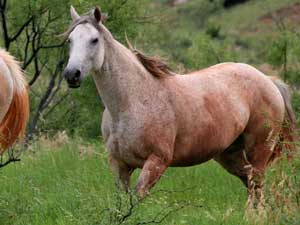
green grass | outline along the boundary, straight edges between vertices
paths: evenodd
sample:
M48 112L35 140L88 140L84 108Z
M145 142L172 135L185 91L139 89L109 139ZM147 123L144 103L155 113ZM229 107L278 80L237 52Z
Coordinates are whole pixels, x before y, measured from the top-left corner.
M107 163L107 155L101 142L87 143L80 141L64 139L53 141L43 139L34 144L24 156L21 161L0 169L0 225L7 225L114 225L118 224L133 225L169 215L159 224L168 225L185 225L204 224L215 225L219 224L232 225L254 224L246 209L247 194L245 188L237 178L230 175L216 163L212 161L201 165L185 168L169 168L165 174L144 201L140 202L133 195L133 212L123 223L119 223L120 219L129 212L131 195L118 191L112 174ZM269 219L260 221L260 216L255 215L254 221L259 220L260 224L299 224L300 218L298 214L300 194L299 190L300 180L299 174L300 164L298 159L293 163L284 163L269 170L265 195L267 205L260 215L267 213ZM133 184L138 179L139 170L133 174Z
M23 157L22 161L6 167L0 170L1 187L0 192L0 225L25 225L82 224L109 224L104 213L100 214L104 208L116 208L120 195L125 209L127 205L126 195L118 194L113 177L107 164L107 157L101 143L84 145L77 143L70 143L59 147L53 147L37 144ZM156 214L169 206L173 209L182 204L188 204L185 208L167 217L162 224L235 224L246 224L244 217L244 208L247 196L246 191L240 181L226 172L213 161L202 165L188 168L170 168L153 190L151 195L136 208L132 216L126 224L134 224L133 221L146 221L154 218ZM139 172L135 172L133 180L134 183ZM100 223L101 219L106 220Z

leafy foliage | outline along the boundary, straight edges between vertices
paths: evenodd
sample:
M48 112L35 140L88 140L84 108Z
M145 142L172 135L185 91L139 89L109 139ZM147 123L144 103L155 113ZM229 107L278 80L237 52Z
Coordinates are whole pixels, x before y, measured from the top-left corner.
M200 34L199 36L195 38L192 45L189 48L187 52L188 58L190 59L188 65L192 68L202 68L210 66L219 63L229 61L236 61L236 57L234 53L235 53L232 49L232 43L228 40L219 41L217 40L211 39L211 37L205 34Z
M203 26L210 15L217 12L223 8L223 4L224 0L216 0L212 1L204 0L198 0L196 1L191 1L179 8L179 14L181 14L185 17L188 17L188 19L194 21L198 28L199 27L203 27Z
M281 76L286 80L291 82L295 84L300 84L299 75L299 69L297 65L299 61L300 51L299 43L299 39L298 35L288 30L285 30L280 33L279 37L274 38L271 42L268 52L268 60L270 64L279 69L282 69Z
M98 1L90 1L88 5L83 1L58 0L50 1L49 0L11 1L2 0L7 7L4 7L6 20L1 20L7 24L7 34L3 32L5 37L3 45L7 47L23 64L23 69L26 69L31 87L31 118L28 135L43 133L48 133L53 134L60 130L66 130L72 135L77 134L83 136L95 138L99 136L100 124L99 116L103 110L103 106L100 101L94 84L91 79L86 80L84 87L77 91L69 91L63 81L63 76L62 72L67 61L68 55L68 51L67 46L63 44L63 39L58 35L65 31L70 23L69 8L72 3L81 14L87 12L92 9L91 7L98 4ZM137 34L138 30L136 21L144 12L143 8L144 0L138 2L131 0L106 0L101 2L101 6L104 12L108 12L108 20L106 24L118 40L122 41L127 33L129 37Z

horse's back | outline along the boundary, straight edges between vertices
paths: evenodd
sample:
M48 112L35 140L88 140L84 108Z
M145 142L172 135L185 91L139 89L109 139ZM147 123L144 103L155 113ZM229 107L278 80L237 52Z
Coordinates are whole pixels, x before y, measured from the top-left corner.
M242 63L233 63L221 63L202 70L185 75L176 77L182 80L179 82L184 84L191 91L199 91L203 90L203 94L210 93L217 93L222 90L224 91L220 94L226 94L225 98L233 97L234 94L244 98L250 106L261 104L257 101L267 101L267 102L280 105L279 107L283 107L283 100L279 90L269 77L250 65Z

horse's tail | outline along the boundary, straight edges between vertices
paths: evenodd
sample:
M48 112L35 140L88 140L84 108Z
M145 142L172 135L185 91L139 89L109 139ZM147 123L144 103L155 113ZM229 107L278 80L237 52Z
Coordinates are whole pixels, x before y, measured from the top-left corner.
M291 96L289 88L287 84L286 84L280 79L277 77L274 76L270 77L272 81L276 86L280 92L284 100L285 108L285 117L284 122L281 129L280 138L279 142L275 148L273 157L274 159L280 156L283 148L287 149L289 151L288 154L289 158L293 157L292 156L292 151L295 150L295 139L296 119L295 114L292 107L291 100Z
M19 65L10 54L3 50L0 50L0 55L3 60L7 65L9 69L13 83L13 96L8 110L2 121L0 121L0 155L6 150L10 147L19 139L23 140L29 115L29 100L27 88L27 84L25 80L24 75Z

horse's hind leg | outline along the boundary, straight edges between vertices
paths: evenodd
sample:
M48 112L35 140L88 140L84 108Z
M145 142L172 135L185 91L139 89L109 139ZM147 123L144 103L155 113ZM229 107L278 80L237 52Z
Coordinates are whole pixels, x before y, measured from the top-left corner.
M258 120L262 122L251 123L247 128L245 132L245 154L246 160L249 164L248 173L248 183L249 199L249 203L256 207L259 203L263 203L262 188L263 185L265 172L270 161L274 153L274 148L278 142L279 134L278 122L264 119ZM262 121L267 121L267 124Z
M261 201L261 191L263 183L263 178L265 167L261 167L259 164L259 169L257 169L257 164L252 164L248 159L245 148L235 152L231 152L231 146L229 149L214 158L217 162L221 164L228 172L238 177L243 183L246 187L249 195L249 203L256 205Z
M249 166L249 162L246 160L245 155L245 151L244 153L245 146L243 134L239 136L239 137L233 144L222 153L215 157L214 159L220 164L230 173L240 178L244 185L248 188L248 182Z
M273 149L277 140L278 132L273 129L262 131L257 136L252 133L244 133L227 149L222 153L214 158L218 162L230 173L240 178L243 183L247 187L249 196L249 202L255 206L262 200L262 190L264 174L271 157L273 154Z

